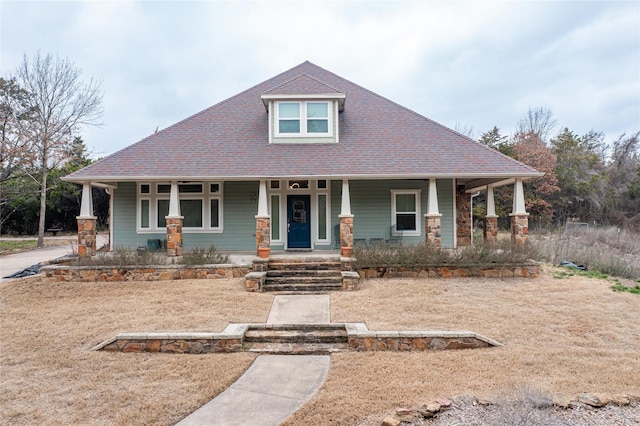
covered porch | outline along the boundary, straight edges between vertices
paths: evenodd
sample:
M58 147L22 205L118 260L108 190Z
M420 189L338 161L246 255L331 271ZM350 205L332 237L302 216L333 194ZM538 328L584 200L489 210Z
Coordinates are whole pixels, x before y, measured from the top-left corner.
M230 239L238 226L224 225L223 218L231 222L240 208L245 216L244 225L249 219L247 213L254 210L255 230L254 254L265 259L273 253L309 251L338 251L343 257L351 257L354 245L361 241L410 244L425 242L439 247L456 248L470 245L472 241L472 223L471 198L479 191L486 191L487 209L484 224L484 240L491 245L496 242L498 217L495 213L494 188L506 185L514 185L513 209L510 215L512 241L516 244L524 244L527 238L528 222L522 183L524 178L484 179L428 177L419 179L366 179L350 177L339 179L265 179L241 184L248 189L244 196L231 195L232 182L215 183L216 190L224 193L211 198L220 209L220 215L216 217L220 228L213 231L184 229L185 217L181 211L184 199L194 199L192 194L182 194L180 180L156 185L166 187L166 201L157 200L157 207L166 206L167 216L163 215L162 234L152 234L165 237L168 257L181 256L184 248L185 236L196 235L199 241L206 241L208 234L211 242L225 234ZM78 221L78 254L83 257L95 255L96 218L93 213L91 187L105 188L113 195L119 183L83 182L82 206ZM140 206L149 208L149 202L138 200L135 205L139 212L127 213L140 220ZM146 234L135 228L130 230L143 238ZM246 239L243 248L250 250L250 242ZM114 221L109 220L111 229ZM113 242L113 228L110 232ZM234 196L234 204L229 198Z

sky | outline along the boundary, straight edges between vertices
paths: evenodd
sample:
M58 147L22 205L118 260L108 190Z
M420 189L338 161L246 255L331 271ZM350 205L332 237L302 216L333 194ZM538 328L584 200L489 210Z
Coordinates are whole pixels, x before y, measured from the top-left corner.
M69 60L82 71L82 79L99 79L104 96L102 126L82 128L82 137L95 158L112 153L257 84L307 60L451 128L467 131L475 138L496 126L509 136L530 108L549 107L560 125L580 135L592 130L604 132L607 141L640 130L640 1L335 1L28 1L0 0L0 77L10 77L26 55L50 53Z

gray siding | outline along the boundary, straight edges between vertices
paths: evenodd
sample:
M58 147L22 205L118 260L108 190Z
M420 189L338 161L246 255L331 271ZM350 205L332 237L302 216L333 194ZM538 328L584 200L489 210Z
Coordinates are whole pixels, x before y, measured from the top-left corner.
M452 179L438 179L436 182L437 186L438 200L438 208L441 215L441 240L443 248L455 248L454 235L454 224L455 220L454 215L454 183Z

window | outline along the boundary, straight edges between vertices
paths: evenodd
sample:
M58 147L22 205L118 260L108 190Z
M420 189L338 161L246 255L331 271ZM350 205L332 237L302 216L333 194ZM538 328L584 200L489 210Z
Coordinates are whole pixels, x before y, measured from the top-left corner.
M178 184L180 214L183 218L183 226L186 232L221 232L223 228L222 223L222 183L206 183L190 182ZM139 232L164 232L166 225L166 217L169 212L170 195L171 185L166 183L157 184L140 184L138 192L138 224L137 228Z
M181 199L180 202L180 212L183 217L183 228L203 228L203 199Z
M280 241L280 196L276 194L272 194L271 197L271 241Z
M306 104L307 129L307 133L319 133L324 134L328 133L328 102L310 102Z
M394 235L412 235L417 236L421 235L420 228L421 223L420 218L420 190L392 190L392 227Z
M330 116L331 113L330 102L277 102L277 116L276 135L281 136L330 136L332 132Z
M318 240L327 240L327 194L317 194L318 218Z

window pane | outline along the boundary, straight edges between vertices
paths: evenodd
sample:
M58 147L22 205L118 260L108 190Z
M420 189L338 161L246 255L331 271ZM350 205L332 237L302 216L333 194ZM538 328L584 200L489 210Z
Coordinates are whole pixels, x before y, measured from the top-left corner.
M319 119L315 119L311 120L311 119L307 121L307 132L310 133L328 133L328 120L324 119L318 120Z
M280 240L280 219L279 196L275 195L271 195L271 238L274 240Z
M280 181L276 180L271 180L270 183L270 188L273 189L280 189Z
M149 200L141 200L141 225L140 223L141 228L149 228Z
M313 117L314 118L328 118L328 104L323 102L324 103L307 103L307 117L309 118Z
M219 193L220 191L220 184L215 183L211 183L213 184L210 184L210 192L213 193Z
M396 194L396 212L416 212L416 198L414 194Z
M279 123L279 133L300 133L300 121L298 120L280 120Z
M217 228L220 226L219 223L219 200L217 199L211 199L210 202L210 211L211 217L210 226L213 228Z
M326 189L327 187L327 180L319 180L318 179L317 184L318 189Z
M326 226L327 222L326 207L326 195L318 195L318 238L323 240L327 238Z
M171 185L167 184L161 184L157 186L157 192L163 194L169 194L170 192Z
M279 118L300 118L300 103L279 103Z
M181 215L184 217L183 224L184 227L203 227L202 214L202 200L180 200L180 205Z
M169 200L158 200L157 203L157 219L158 227L166 227L166 221L165 217L168 215L169 209Z
M149 194L150 192L150 185L148 184L144 184L140 185L140 193L145 194Z
M408 231L416 231L416 214L396 214L396 230L401 231L405 230Z
M202 193L202 184L180 184L179 187L179 192L182 193Z

